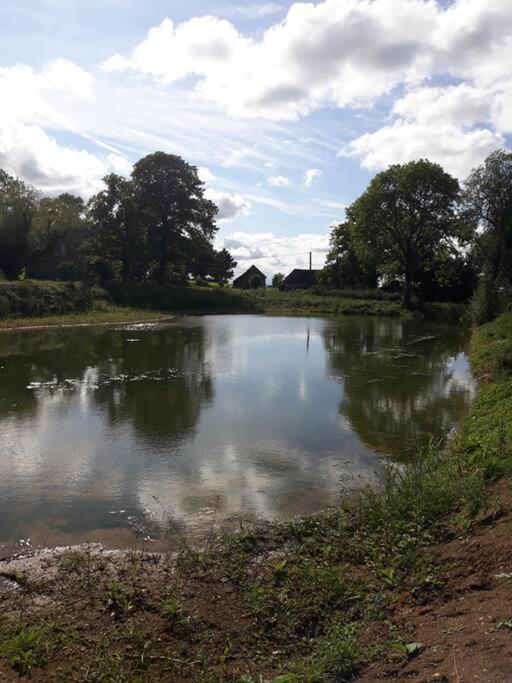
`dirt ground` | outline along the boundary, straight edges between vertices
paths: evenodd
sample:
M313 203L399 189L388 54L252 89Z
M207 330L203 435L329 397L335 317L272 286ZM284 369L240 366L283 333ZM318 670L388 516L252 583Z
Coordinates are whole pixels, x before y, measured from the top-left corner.
M386 657L372 665L358 677L358 681L369 683L382 680L463 683L508 683L512 682L512 523L510 485L502 481L492 492L500 502L497 507L498 512L481 521L474 533L468 538L461 538L433 549L433 555L445 567L444 586L433 593L428 603L423 606L397 605L391 620L403 632L414 634L414 641L422 645L420 654L405 663Z
M187 634L188 622L178 613L172 627L162 617L158 603L163 587L172 584L172 558L162 555L146 556L133 579L136 598L115 594L109 581L121 575L129 582L130 572L122 553L106 551L98 546L89 549L94 562L102 564L100 579L94 570L88 591L84 589L88 574L87 566L73 567L73 556L65 555L67 565L63 567L62 551L42 553L36 556L0 562L0 610L2 618L10 617L18 608L31 615L46 613L62 632L73 632L73 643L64 641L44 668L33 667L30 673L31 680L116 681L240 681L247 670L266 671L265 681L270 681L279 669L280 646L266 642L262 633L260 650L254 622L232 586L220 575L197 581L184 579L180 594L188 612L196 615L197 623L193 636ZM388 681L512 683L512 500L510 483L503 481L493 489L493 512L480 519L472 532L433 548L431 554L443 568L439 583L422 599L413 599L407 591L395 601L387 615L387 625L418 643L416 656L405 657L389 648L354 679L363 683ZM225 677L221 666L209 680L197 658L197 641L202 638L208 651L226 653ZM151 671L142 668L134 678L118 673L111 656L116 648L133 662L146 656L154 661ZM109 622L112 626L111 652L103 652L98 633ZM232 643L238 652L259 652L258 658L248 662L241 656L234 660L226 649L226 643ZM0 659L0 681L14 681L20 679L6 661ZM373 624L367 630L367 642L377 640L383 624ZM156 649L146 652L145 634L149 630L156 639ZM137 613L139 599L145 604L139 619L129 620L126 615ZM21 599L16 583L23 576ZM110 595L109 603L100 602L105 594Z

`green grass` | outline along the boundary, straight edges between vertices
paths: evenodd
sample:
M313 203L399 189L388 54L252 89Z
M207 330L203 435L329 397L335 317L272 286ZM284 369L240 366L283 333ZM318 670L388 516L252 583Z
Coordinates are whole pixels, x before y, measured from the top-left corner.
M395 294L389 294L376 290L312 290L285 292L272 288L252 290L240 290L229 287L198 287L160 286L148 283L115 288L110 292L114 300L123 305L157 308L174 312L191 313L257 313L280 314L321 315L335 316L344 315L360 315L427 318L450 321L459 319L466 313L466 306L458 304L429 304L416 311L406 311Z
M21 676L29 675L34 668L40 668L46 665L51 654L58 646L58 637L51 625L42 624L16 628L13 632L1 633L0 656L8 661L12 669Z
M71 326L126 323L131 322L143 322L151 320L168 319L170 314L157 311L102 304L101 307L81 312L71 312L65 314L32 318L11 318L0 320L0 330L11 330L25 328L52 326Z
M115 322L119 313L125 311L128 319L135 319L128 314L128 309L167 311L177 313L254 313L320 315L361 315L423 318L445 320L458 320L464 315L466 308L458 304L428 304L414 312L403 310L398 296L376 290L327 290L316 288L304 291L284 292L271 288L256 290L238 290L230 287L208 286L161 286L151 283L113 284L108 293L96 287L88 288L81 283L26 280L22 282L0 282L0 326L27 326L29 319L38 320L37 324L64 324L70 314L79 323L83 318L85 322L104 322L109 320L109 314ZM118 305L118 309L107 304L109 298ZM137 314L143 319L145 315Z

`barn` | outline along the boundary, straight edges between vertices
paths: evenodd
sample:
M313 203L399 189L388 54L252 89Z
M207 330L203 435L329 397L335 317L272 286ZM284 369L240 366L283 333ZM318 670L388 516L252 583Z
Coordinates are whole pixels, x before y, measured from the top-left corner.
M233 288L252 289L262 288L266 287L266 275L261 272L255 265L251 265L249 269L241 275L233 280Z
M305 269L293 269L290 274L285 277L282 284L282 288L286 291L308 289L312 287L316 282L317 276L320 271L319 270Z

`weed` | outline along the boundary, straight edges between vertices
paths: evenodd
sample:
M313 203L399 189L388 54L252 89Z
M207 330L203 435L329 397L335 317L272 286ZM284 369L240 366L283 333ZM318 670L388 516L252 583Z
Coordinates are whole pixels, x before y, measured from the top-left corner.
M57 646L55 635L48 624L19 627L14 633L3 634L0 644L0 656L8 661L12 669L22 676L29 675L34 668L46 666L51 651Z
M174 597L167 598L162 606L161 615L166 621L169 627L173 628L182 626L188 622L189 618L184 606L180 600Z
M59 570L65 573L73 573L80 574L87 563L87 559L84 553L74 550L70 550L62 553L59 558L58 564Z
M113 580L108 583L105 595L106 608L117 618L124 618L134 611L135 607L135 602L133 593L129 591L117 580Z

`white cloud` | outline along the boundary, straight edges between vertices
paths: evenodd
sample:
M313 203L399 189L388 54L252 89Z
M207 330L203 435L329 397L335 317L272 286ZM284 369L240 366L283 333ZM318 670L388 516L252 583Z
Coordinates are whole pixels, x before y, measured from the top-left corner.
M55 96L69 98L87 99L92 97L94 80L92 75L70 61L61 58L47 64L39 72L29 66L20 64L9 67L0 67L0 100L2 104L0 115L0 124L8 118L19 120L26 122L36 117L47 122L62 124L66 121L50 103L48 97Z
M274 3L261 3L263 4L253 3L255 4L243 5L239 5L231 6L221 9L218 13L224 16L229 16L240 17L246 19L254 19L263 18L280 13L284 9L281 5Z
M83 150L78 150L60 145L41 128L11 121L0 126L0 168L33 184L45 193L52 194L65 191L79 194L87 197L101 188L101 178L111 170L119 171L121 157L112 154L105 160Z
M288 178L284 176L272 176L268 178L267 182L272 186L277 188L281 187L285 187L290 185L290 182Z
M296 119L326 105L341 108L370 106L402 84L406 92L391 107L392 118L379 130L356 138L344 150L373 171L392 163L422 156L437 160L458 176L464 175L490 151L505 142L502 136L512 131L512 82L509 66L512 55L512 14L509 0L496 0L489 4L478 0L454 0L449 4L434 0L326 0L315 3L293 3L283 20L254 37L241 34L230 22L207 15L175 25L169 18L153 28L129 56L118 58L109 66L135 70L168 85L191 76L195 94L233 116L277 120ZM245 157L260 155L254 148L242 147L226 158L225 165L236 165ZM445 87L424 87L439 75L459 83ZM315 179L306 176L303 182L307 188Z
M435 3L421 0L382 0L370 3L366 0L326 0L317 4L296 3L291 6L285 20L271 27L258 39L245 37L228 21L210 16L197 17L177 25L169 19L154 27L128 57L115 56L105 63L109 70L133 69L169 85L190 75L198 77L196 92L231 114L238 116L261 116L271 119L294 119L326 104L341 106L358 106L388 92L401 81L414 82L425 74L424 54L428 52L429 40L437 27L439 11Z
M208 183L214 180L215 176L208 167L199 167L198 170L198 175L200 179L203 183Z
M452 124L424 124L399 120L372 133L368 133L352 141L341 154L358 158L362 161L362 165L372 171L381 170L392 163L403 163L421 158L427 158L442 165L447 171L460 178L464 178L473 167L498 147L503 146L504 140L499 134L487 129L478 129L466 131Z
M454 125L471 126L478 123L490 121L492 106L492 95L487 91L464 83L457 86L421 88L412 90L394 103L393 112L399 116L414 120L423 124L449 123Z
M320 177L322 173L320 169L309 169L305 172L304 179L304 186L307 187L311 187L315 179L319 178Z
M26 65L17 65L10 67L0 67L0 99L2 106L0 113L0 168L33 184L43 192L51 194L66 191L88 196L97 191L102 185L101 178L110 171L128 174L131 170L132 164L122 154L112 151L107 156L100 156L84 150L61 144L44 130L43 125L73 130L73 125L65 115L54 105L54 101L79 101L81 106L92 99L95 80L93 76L68 60L58 59L44 66L41 70L37 71Z
M217 205L219 211L216 219L220 222L226 222L234 219L238 217L248 215L250 211L251 206L250 202L239 194L235 193L222 192L211 189L205 190L205 197Z
M276 237L272 232L250 233L237 231L218 240L218 246L227 248L238 261L236 274L239 274L248 268L253 261L270 279L277 271L287 274L294 268L307 268L309 264L309 251L313 252L313 268L322 268L329 245L329 234L302 234L291 237Z

